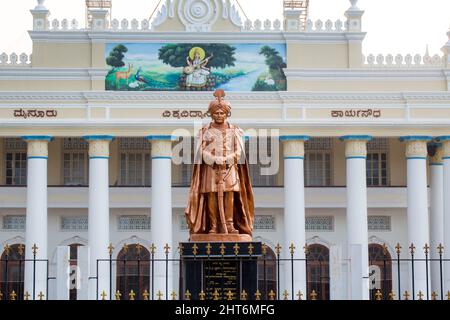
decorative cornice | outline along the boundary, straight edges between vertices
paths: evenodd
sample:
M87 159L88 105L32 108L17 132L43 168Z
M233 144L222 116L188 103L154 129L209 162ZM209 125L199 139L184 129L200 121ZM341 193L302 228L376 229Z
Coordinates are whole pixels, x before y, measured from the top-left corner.
M107 68L48 68L16 67L11 67L1 68L0 66L0 80L10 80L14 81L21 80L77 80L81 81L92 80L100 80L104 81L109 69Z
M263 100L267 103L280 102L295 102L302 101L306 102L317 101L394 101L402 102L418 100L423 101L431 101L448 103L450 100L450 92L442 91L437 92L332 92L228 92L227 97L232 101L259 101ZM211 100L211 92L173 92L169 91L157 92L129 92L107 91L88 91L84 92L64 91L40 91L20 92L16 91L14 92L0 92L0 101L12 101L16 102L33 101L33 102L50 101L92 102L113 101L193 101L203 102Z
M405 81L446 80L445 70L441 66L431 67L424 68L426 67L417 68L413 67L409 68L390 68L376 69L372 68L360 69L345 69L323 70L293 69L285 69L285 73L288 80L314 80L319 81L323 80L330 81L350 81L354 80L377 81L394 81L398 80Z

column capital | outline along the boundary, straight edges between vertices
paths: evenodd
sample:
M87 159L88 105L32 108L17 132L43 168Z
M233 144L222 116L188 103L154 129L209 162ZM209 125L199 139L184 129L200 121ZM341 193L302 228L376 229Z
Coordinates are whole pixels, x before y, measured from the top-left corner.
M441 137L437 137L437 141L438 141L441 143L442 147L442 158L445 159L450 159L450 136L439 136Z
M400 137L400 141L407 143L406 148L406 156L407 160L415 160L413 159L426 160L428 153L427 146L427 142L432 140L432 136L404 136Z
M48 159L48 142L53 141L53 137L49 136L24 136L21 138L27 142L27 158L30 159Z
M443 165L443 156L444 152L443 147L441 143L429 143L427 147L428 151L428 155L430 160L429 163L430 166L436 166Z
M90 159L109 159L109 143L114 140L114 136L104 135L92 135L90 136L84 136L83 138L89 142L89 155Z
M295 135L286 135L284 136L280 136L280 141L284 142L283 143L283 153L284 159L304 159L305 150L304 145L305 141L308 141L310 137L309 136Z
M345 141L345 153L346 159L366 159L367 155L367 142L373 140L372 136L366 135L348 135L340 137L340 141Z

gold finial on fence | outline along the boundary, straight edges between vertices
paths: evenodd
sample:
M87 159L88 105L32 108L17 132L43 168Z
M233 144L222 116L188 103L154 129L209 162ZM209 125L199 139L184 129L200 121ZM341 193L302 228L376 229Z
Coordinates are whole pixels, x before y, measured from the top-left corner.
M0 300L3 300L3 294L0 290Z
M431 295L432 299L433 300L437 300L438 296L438 295L434 290Z
M309 253L309 247L306 243L303 247L305 255L308 255Z
M416 248L412 242L410 246L409 245L410 252L412 255L416 252L415 251Z
M295 247L293 243L292 242L289 248L290 250L290 254L293 255L294 255L296 247Z
M450 300L450 291L447 291L446 298L447 296L447 300Z
M18 247L18 254L22 257L24 254L25 246L22 244L21 243Z
M216 288L213 294L212 293L213 299L214 300L219 300L219 298L220 294L219 294L217 289Z
M178 247L179 254L182 255L183 255L184 246L183 246L181 242Z
M43 300L43 299L45 296L42 292L41 290L38 296L39 298L39 300Z
M122 248L123 252L126 253L128 252L129 246L125 243Z
M394 300L395 298L395 294L392 290L388 295L388 300Z
M377 290L375 294L375 300L382 300L383 295L380 290Z
M186 290L185 295L184 293L185 300L190 300L192 295L189 290Z
M303 293L299 290L297 294L298 300L302 300Z
M402 247L401 247L400 243L397 243L396 248L395 246L396 252L399 256L400 255Z
M276 252L277 253L275 254L280 255L282 247L279 243L278 243L276 247L275 246Z
M405 300L409 300L410 295L407 290L406 290L403 295L404 299Z
M234 253L237 257L239 255L239 251L240 247L239 247L238 243L235 243L234 247L233 245Z
M258 289L254 295L255 295L255 300L261 300L261 295L262 295L260 291Z
M219 248L220 248L220 253L222 256L226 253L225 252L226 247L223 242Z
M247 298L248 294L246 293L245 289L241 292L240 297L240 299L243 300L247 300Z
M427 256L428 255L430 247L429 246L426 242L424 248L423 246L424 252Z
M443 254L444 246L440 243L438 247L437 246L438 252L441 256Z
M385 243L384 242L382 246L383 250L383 255L386 256L387 256L388 250L388 249Z
M287 290L285 290L283 294L284 298L284 300L288 300L289 298L289 294Z
M262 245L262 255L265 256L267 255L267 246L264 242Z
M311 300L317 300L317 297L318 295L315 290L312 290L311 294L310 292L310 296Z
M102 298L102 300L106 300L107 295L105 291L103 290L101 294L100 295ZM42 300L41 297L41 295L43 295L41 291L39 296L40 300Z
M34 256L35 255L37 254L37 250L39 249L35 243L32 248L32 252Z
M131 300L135 300L135 298L136 294L135 294L133 289L132 288L129 294L130 301Z
M205 300L206 296L205 292L202 290L201 291L199 294L199 299L201 300Z
M108 247L108 251L110 256L112 256L114 248L111 242Z
M274 291L272 290L271 289L268 295L269 296L269 300L274 300L275 299L275 295L276 295Z
M198 248L197 244L194 243L193 247L192 245L192 251L194 256L196 256L198 253Z
M253 253L254 246L250 243L248 247L248 254L251 256Z
M14 290L13 290L11 294L10 295L10 300L16 300L17 295Z
M115 300L121 300L121 297L122 295L118 289L115 294Z
M230 291L232 290L228 290L227 294L226 292L227 300L233 300L233 298L234 294Z
M161 300L161 299L163 295L161 291L159 289L156 295L157 296L157 300Z
M149 297L150 295L147 289L143 292L143 294L142 295L144 299L145 300L149 300Z
M206 250L206 253L208 256L211 255L211 251L212 247L210 243L207 243L206 248L205 246Z
M150 247L150 250L151 254L155 254L156 248L156 247L153 242Z
M7 244L6 243L4 247L4 251L6 255L7 256L8 256L10 251L10 246Z
M172 298L172 300L177 300L177 295L175 291L174 290L171 294Z
M135 246L137 253L137 254L139 258L141 253L142 247L143 246L139 243L137 243L136 248Z
M419 293L417 295L419 299L417 300L423 300L424 293L423 295L422 291L419 291Z
M167 242L165 246L164 245L165 254L169 254L171 248L168 244Z
M30 296L30 295L27 290L24 295L24 299L27 300L29 300ZM0 299L1 301L1 297Z

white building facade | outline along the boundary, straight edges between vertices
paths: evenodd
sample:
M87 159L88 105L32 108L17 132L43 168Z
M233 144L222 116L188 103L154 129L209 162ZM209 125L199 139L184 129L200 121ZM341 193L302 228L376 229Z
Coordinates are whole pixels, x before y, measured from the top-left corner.
M30 299L114 299L118 290L128 300L131 289L141 296L144 288L156 299L159 290L164 300L173 291L179 298L179 261L172 262L167 269L142 263L136 276L136 264L108 263L108 259L123 259L139 251L143 258L178 258L177 245L190 239L184 216L192 165L174 161L177 141L189 141L201 124L209 120L203 115L213 94L200 89L158 90L152 63L143 64L142 78L131 52L137 47L158 44L233 44L237 52L246 46L265 44L284 47L285 90L225 89L232 106L231 122L243 128L248 136L247 151L261 160L261 149L270 149L265 160L250 164L255 200L254 240L267 244L270 254L289 260L291 243L295 246L294 259L311 259L310 265L297 261L293 280L290 261L272 265L271 287L281 295L286 290L291 300L300 290L307 299L314 289L318 299L375 299L378 292L391 299L441 299L450 289L450 262L446 247L450 247L450 91L450 31L441 56L362 56L361 46L366 33L362 31L363 12L352 0L344 22L302 20L303 8L285 6L285 21L243 21L231 0L167 0L152 23L110 19L107 9L91 10L89 27L79 28L76 21L49 21L50 12L41 1L31 12L34 24L30 34L33 44L33 55L0 55L0 239L3 248L0 269L0 290L6 299L14 289L21 299L28 293ZM115 67L106 60L120 43L128 48L122 67ZM263 80L267 86L282 85L271 67ZM275 168L268 176L260 169ZM215 71L212 66L203 76Z

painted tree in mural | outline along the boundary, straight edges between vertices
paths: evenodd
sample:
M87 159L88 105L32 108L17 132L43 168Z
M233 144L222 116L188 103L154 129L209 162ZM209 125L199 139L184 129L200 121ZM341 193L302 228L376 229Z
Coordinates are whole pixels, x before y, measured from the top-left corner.
M122 67L126 65L123 61L124 57L125 57L124 53L128 52L128 48L121 44L119 44L113 48L106 60L107 65L112 66L114 70Z
M269 68L269 75L263 80L258 80L253 89L255 91L286 90L286 77L283 68L286 68L287 66L283 59L277 50L271 47L267 46L263 46L259 53L265 56L265 60L266 64Z

